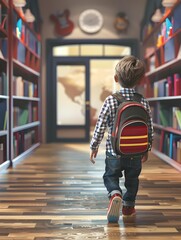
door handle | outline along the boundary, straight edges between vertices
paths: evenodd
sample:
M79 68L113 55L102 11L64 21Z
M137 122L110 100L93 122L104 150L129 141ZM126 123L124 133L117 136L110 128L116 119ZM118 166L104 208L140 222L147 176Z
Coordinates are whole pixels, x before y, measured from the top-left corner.
M90 101L86 101L85 103L86 107L86 110L89 110L90 108Z

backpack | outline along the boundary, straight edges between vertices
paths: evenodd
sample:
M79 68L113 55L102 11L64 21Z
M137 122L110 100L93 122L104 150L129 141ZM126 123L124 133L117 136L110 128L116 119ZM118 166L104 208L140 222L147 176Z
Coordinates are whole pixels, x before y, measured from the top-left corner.
M111 141L114 152L118 155L127 157L136 156L142 156L148 151L149 143L148 123L149 117L148 113L141 102L142 95L135 93L132 100L127 100L118 92L111 95L116 98L119 104L116 114L112 133L111 137Z

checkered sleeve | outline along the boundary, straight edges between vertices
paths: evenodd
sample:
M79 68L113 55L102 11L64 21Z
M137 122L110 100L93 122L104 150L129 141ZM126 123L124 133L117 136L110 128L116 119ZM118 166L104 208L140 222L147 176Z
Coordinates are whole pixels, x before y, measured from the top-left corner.
M90 143L90 149L92 150L96 150L98 149L101 142L104 136L104 134L107 128L109 115L109 104L107 98L104 102L100 112L99 115L97 122L95 126L95 127L92 139Z

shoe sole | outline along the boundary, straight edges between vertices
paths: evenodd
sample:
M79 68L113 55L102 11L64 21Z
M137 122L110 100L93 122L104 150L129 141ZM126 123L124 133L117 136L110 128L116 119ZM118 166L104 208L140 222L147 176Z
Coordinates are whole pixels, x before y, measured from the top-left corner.
M114 197L112 201L112 203L109 209L109 211L107 215L108 222L111 223L117 223L119 221L120 213L121 206L122 202L122 199L119 197Z
M129 215L125 215L123 214L121 215L125 218L128 217L126 218L132 217L136 215L136 212L133 213Z

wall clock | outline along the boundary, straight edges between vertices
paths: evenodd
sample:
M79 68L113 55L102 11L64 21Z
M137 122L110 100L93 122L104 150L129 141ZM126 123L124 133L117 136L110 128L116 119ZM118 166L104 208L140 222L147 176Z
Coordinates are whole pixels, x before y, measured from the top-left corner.
M103 25L103 18L102 14L98 11L94 9L87 9L80 14L79 19L79 25L82 31L92 34L97 32L100 31Z

